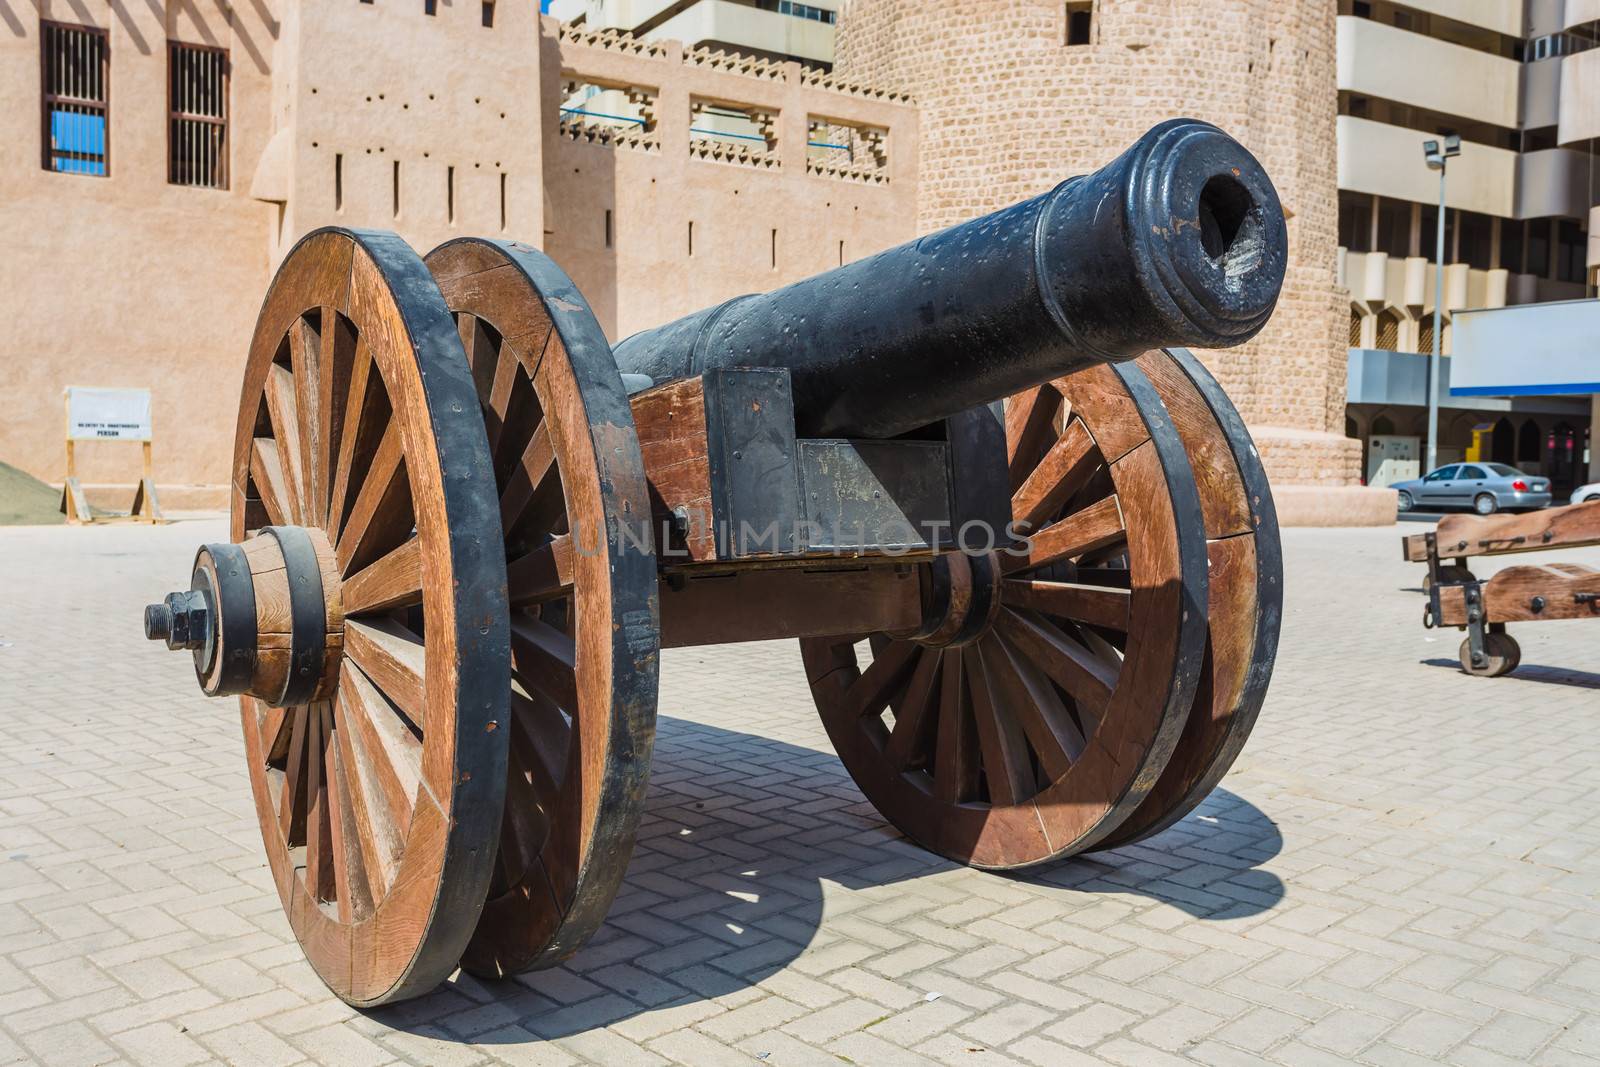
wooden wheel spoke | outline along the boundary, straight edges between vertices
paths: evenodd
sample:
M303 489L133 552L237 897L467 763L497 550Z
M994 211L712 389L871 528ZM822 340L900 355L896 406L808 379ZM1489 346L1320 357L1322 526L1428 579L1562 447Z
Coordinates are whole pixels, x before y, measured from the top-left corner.
M268 438L257 438L253 441L251 456L251 476L270 521L275 525L286 525L293 522L293 498L286 482L276 439Z
M1022 655L1033 662L1052 680L1070 695L1076 703L1085 734L1092 734L1094 724L1103 716L1117 682L1119 671L1040 616L1003 608L998 624L1003 635Z
M562 534L554 537L544 545L507 565L508 590L511 606L517 607L570 595L573 585L573 548L570 534Z
M344 403L341 409L338 450L331 490L327 528L330 537L336 540L342 528L348 508L349 490L354 469L358 462L368 463L376 434L369 421L369 389L382 390L382 382L374 380L374 364L364 338L357 338Z
M1002 591L1003 601L1010 606L1028 608L1050 615L1122 632L1128 631L1132 597L1129 589L1079 583L1040 580L1006 579Z
M332 496L335 469L336 452L341 446L353 368L356 339L349 322L332 307L324 306L320 310L318 406L320 420L316 456L322 505L316 524L331 529L336 504Z
M346 616L382 611L422 603L422 564L419 538L413 537L345 580L342 585L342 609Z
M511 744L514 751L518 752L522 767L529 772L531 788L541 809L553 818L558 809L566 777L568 754L572 741L572 731L566 719L555 705L538 693L528 696L513 692L511 701L513 726Z
M942 656L937 650L921 649L909 682L896 707L895 720L884 750L885 757L891 767L898 771L904 771L916 754L927 752L931 739L931 728L938 721L934 711L938 698L936 687Z
M511 470L501 495L502 529L509 530L521 516L542 485L555 469L554 456L547 420L542 420L534 430L518 462Z
M1100 462L1093 440L1081 420L1073 419L1014 495L1012 501L1014 519L1032 529L1044 522L1086 484Z
M332 707L325 705L322 712L325 733L330 739L326 745L324 778L329 784L329 831L334 874L334 885L340 921L347 923L371 914L373 903L362 846L360 824L355 814L350 777Z
M425 657L422 639L398 623L386 618L378 617L362 620L346 619L344 657L360 669L365 678L405 716L414 730L420 733L424 725L425 695Z
M335 899L334 859L329 798L329 783L325 773L329 728L324 705L319 703L307 706L305 716L308 721L308 741L306 762L308 806L306 838L306 885L313 898L321 902Z
M343 705L343 726L351 731L362 774L370 774L380 793L382 802L380 812L401 836L408 830L422 771L422 745L407 718L387 699L364 669L347 662L341 666L340 699Z
M1057 780L1070 770L1072 762L1080 756L1086 747L1086 740L1056 690L1035 665L995 634L985 639L985 657L991 668L990 675L1004 697L1005 708L1016 718L1038 758L1041 767L1050 780Z
M272 424L287 493L288 510L294 524L305 524L307 494L302 483L305 468L302 457L296 396L295 376L289 369L275 363L269 367L265 388L268 409Z
M905 674L911 667L913 655L922 647L910 641L892 641L880 649L874 648L874 661L850 686L844 696L844 708L854 720L881 713L904 682Z
M486 324L476 316L469 313L457 314L458 331L471 369L480 406L485 407L489 405L495 378L498 350Z
M550 814L541 802L532 780L539 772L528 768L514 739L508 757L508 775L506 803L500 840L501 877L508 883L515 883L536 863L550 833Z
M995 685L994 659L999 647L991 640L985 639L976 647L964 651L983 767L992 806L1010 806L1029 800L1037 790L1025 737L1017 720L1011 715Z
M502 340L496 347L493 376L487 406L485 410L485 425L491 458L497 454L501 437L505 429L505 419L520 370L520 364L513 346Z
M542 694L573 715L577 715L578 705L575 661L576 651L572 638L542 620L525 615L513 616L511 624L511 641L513 657L513 675L524 687Z
M261 733L262 749L267 763L274 765L283 762L287 757L291 741L293 721L292 709L279 707L268 708L261 718Z
M1055 413L1063 399L1053 383L1033 387L1009 399L1005 405L1005 424L1008 463L1011 479L1010 489L1014 492L1020 487L1038 462L1054 432L1053 424Z
M959 648L943 651L934 775L936 799L946 804L958 804L973 796L976 790L978 759L978 744L967 689L964 658Z
M1119 504L1115 496L1110 495L1031 535L1026 555L1007 555L1003 557L1003 570L1009 573L1041 567L1060 560L1076 557L1119 543L1127 537Z
M414 521L398 423L391 422L386 430L338 539L336 552L342 573L349 574L360 569L389 549L397 546L410 535Z
M300 453L300 479L303 522L308 525L321 525L326 515L327 446L323 436L327 413L321 392L324 377L322 337L307 317L302 317L290 328L289 345L295 392L295 405Z
M412 807L412 798L385 755L381 741L359 721L368 714L364 705L369 699L382 700L376 693L356 693L356 684L344 680L343 673L354 669L344 666L341 675L342 683L334 708L339 755L347 778L351 820L345 825L354 827L367 893L374 900L381 898L393 880Z
M306 755L308 747L308 712L303 706L290 709L292 723L279 808L279 827L288 845L293 847L304 842L308 795L306 788Z

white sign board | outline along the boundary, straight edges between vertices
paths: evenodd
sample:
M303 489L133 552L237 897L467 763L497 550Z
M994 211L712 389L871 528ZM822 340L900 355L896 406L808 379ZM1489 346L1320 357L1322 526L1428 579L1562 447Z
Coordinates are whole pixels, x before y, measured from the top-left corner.
M67 405L67 437L74 440L120 440L147 441L151 439L151 398L149 389L127 389L80 387L73 386L66 389Z
M1456 312L1453 321L1451 365L1448 380L1452 396L1488 395L1493 396L1583 394L1600 392L1600 300L1588 299Z

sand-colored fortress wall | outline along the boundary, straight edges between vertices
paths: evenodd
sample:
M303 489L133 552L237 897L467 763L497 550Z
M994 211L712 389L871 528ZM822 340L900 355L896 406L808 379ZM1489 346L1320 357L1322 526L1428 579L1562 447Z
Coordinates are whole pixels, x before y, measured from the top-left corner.
M1259 339L1239 350L1204 355L1249 420L1284 503L1310 485L1295 520L1360 517L1356 443L1342 437L1348 297L1335 284L1333 5L1251 0L1097 0L1090 44L1067 44L1067 5L1030 0L852 0L841 17L835 72L566 27L524 3L498 3L490 26L476 4L297 3L284 0L96 5L43 0L0 30L0 87L17 105L0 114L10 151L1 154L0 358L8 367L8 409L0 420L0 458L56 484L63 475L61 388L67 384L149 386L155 391L156 475L167 508L221 503L244 351L273 268L296 238L323 224L395 229L422 252L453 236L482 233L542 245L577 280L612 339L741 293L772 288L1040 192L1068 175L1100 166L1157 120L1184 113L1217 122L1261 156L1290 211L1291 266L1280 312ZM110 48L110 165L104 178L41 168L40 25L49 19L104 28ZM228 186L200 189L168 182L168 40L228 49ZM138 472L136 451L86 447L79 454L82 477L127 497Z
M281 26L272 4L238 4L226 15L213 4L104 4L49 0L8 5L14 16L0 25L0 210L0 459L54 484L65 476L63 390L66 385L145 386L152 388L157 478L175 487L162 503L181 507L185 482L223 483L236 395L219 418L217 399L236 389L244 352L269 275L268 206L250 198L251 173L269 138L273 55ZM108 36L109 149L105 175L57 173L41 167L41 21L96 27ZM169 184L167 151L168 41L227 48L231 63L228 124L231 149L227 189ZM84 482L119 485L111 502L127 509L140 469L140 449L86 441L77 448L78 469Z
M542 99L546 185L545 249L576 279L612 340L742 293L769 289L913 238L915 231L918 120L914 104L904 94L862 88L791 62L779 63L576 29L546 18L543 28ZM573 85L604 89L593 106L570 105ZM759 115L758 123L721 123L729 132L717 131L719 113Z

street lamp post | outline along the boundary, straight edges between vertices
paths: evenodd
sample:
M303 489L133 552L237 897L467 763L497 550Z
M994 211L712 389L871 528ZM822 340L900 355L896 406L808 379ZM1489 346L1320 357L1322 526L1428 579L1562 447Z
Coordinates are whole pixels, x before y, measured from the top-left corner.
M1435 304L1433 312L1433 350L1430 356L1427 395L1428 414L1427 423L1427 472L1438 467L1437 453L1438 397L1441 373L1442 334L1441 317L1442 310L1445 227L1445 184L1447 159L1460 155L1460 135L1450 134L1445 136L1442 149L1439 141L1427 140L1423 146L1427 167L1439 171L1439 203L1437 219L1435 273L1436 279Z

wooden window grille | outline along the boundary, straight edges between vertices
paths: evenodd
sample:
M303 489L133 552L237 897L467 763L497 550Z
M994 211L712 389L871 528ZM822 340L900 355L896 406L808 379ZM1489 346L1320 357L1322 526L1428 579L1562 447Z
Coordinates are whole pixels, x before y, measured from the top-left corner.
M109 37L104 29L50 22L41 22L42 164L45 170L105 177L109 171Z
M1350 315L1349 328L1348 347L1357 348L1361 346L1361 339L1363 318L1358 312L1352 311Z
M169 41L169 184L224 189L228 187L228 143L227 138L229 62L226 50Z

